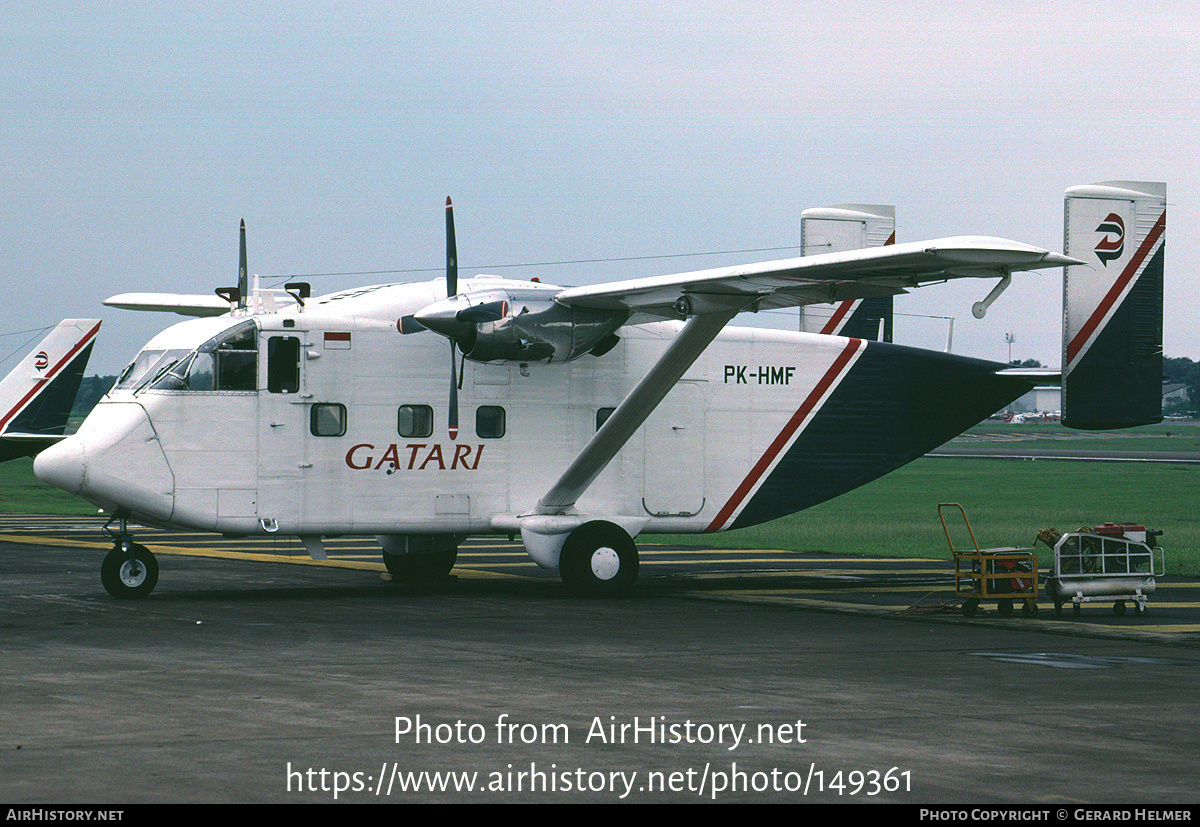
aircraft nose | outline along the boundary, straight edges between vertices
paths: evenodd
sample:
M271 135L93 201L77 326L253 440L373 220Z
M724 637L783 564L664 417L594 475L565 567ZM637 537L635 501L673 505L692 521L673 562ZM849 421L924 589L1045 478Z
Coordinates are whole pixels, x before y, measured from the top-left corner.
M41 452L35 459L34 471L39 480L80 496L103 508L124 508L134 514L161 520L170 519L174 505L174 478L154 428L145 410L139 404L106 402L97 405L76 434Z
M33 469L36 477L41 481L73 494L79 494L82 490L85 473L85 451L81 440L75 437L69 437L43 450L34 458Z

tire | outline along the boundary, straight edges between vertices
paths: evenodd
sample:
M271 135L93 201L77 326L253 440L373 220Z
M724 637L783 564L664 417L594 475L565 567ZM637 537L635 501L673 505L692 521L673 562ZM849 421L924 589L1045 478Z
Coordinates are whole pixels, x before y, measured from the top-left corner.
M140 599L150 594L156 586L159 572L157 561L153 554L143 545L132 543L137 563L136 569L130 562L129 553L119 542L101 564L101 581L106 591L115 599Z
M977 613L980 601L977 599L972 598L967 600L961 607L962 614L966 617L974 617Z
M625 530L614 524L604 521L591 521L580 526L570 533L560 553L559 568L562 581L572 593L584 597L615 597L629 594L638 576L639 562L636 545Z
M429 582L444 579L448 577L456 561L457 555L457 547L430 553L398 555L383 553L383 561L388 572L392 577L394 582L406 583L421 582Z

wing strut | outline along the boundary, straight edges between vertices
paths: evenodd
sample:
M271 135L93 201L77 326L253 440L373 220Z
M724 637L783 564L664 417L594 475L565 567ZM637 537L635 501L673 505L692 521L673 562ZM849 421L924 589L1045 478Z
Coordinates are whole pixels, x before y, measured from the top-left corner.
M560 514L570 509L623 446L730 320L742 310L747 302L739 302L737 307L692 316L663 355L626 397L538 504L536 514Z

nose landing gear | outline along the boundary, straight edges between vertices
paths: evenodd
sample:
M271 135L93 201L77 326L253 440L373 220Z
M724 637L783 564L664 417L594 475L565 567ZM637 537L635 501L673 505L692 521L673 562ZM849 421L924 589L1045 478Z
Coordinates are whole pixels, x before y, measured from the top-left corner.
M134 542L127 528L128 513L117 511L103 528L114 540L114 547L103 560L101 567L101 581L106 591L115 599L134 599L146 597L155 588L158 578L158 565L155 556L143 545ZM120 529L116 531L109 528L115 519L120 521Z

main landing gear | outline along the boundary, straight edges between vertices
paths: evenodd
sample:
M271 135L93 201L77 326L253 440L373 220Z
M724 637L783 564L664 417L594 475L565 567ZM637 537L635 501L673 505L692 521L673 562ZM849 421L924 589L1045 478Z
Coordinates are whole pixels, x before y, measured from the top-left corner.
M459 545L466 539L465 535L385 535L378 537L383 553L383 561L392 582L402 584L428 584L448 580L455 563Z
M143 598L152 592L157 583L159 570L155 556L144 546L134 542L127 528L127 513L117 511L103 528L114 540L114 547L105 558L101 566L101 581L106 591L115 599L132 599ZM114 520L120 520L120 529L114 532L110 527Z
M627 532L615 524L600 519L582 524L569 534L560 552L559 567L562 582L576 595L587 597L614 597L629 594L638 576L639 560L636 545Z

